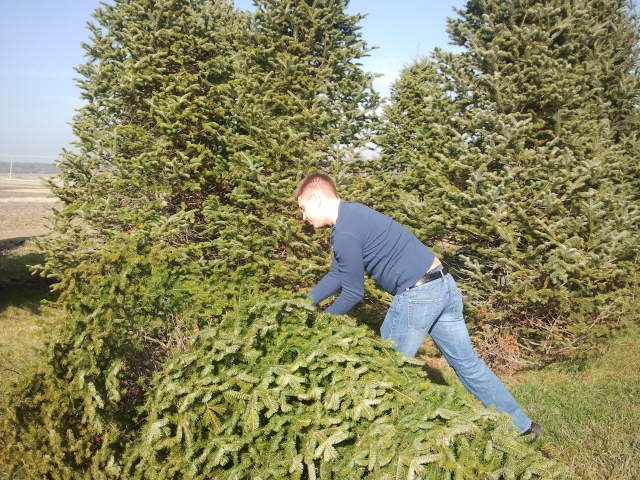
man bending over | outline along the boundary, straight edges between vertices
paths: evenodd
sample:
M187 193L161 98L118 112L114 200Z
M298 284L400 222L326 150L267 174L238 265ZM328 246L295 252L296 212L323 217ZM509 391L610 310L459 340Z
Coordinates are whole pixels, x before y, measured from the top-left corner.
M463 316L462 297L452 276L446 272L438 258L408 230L389 217L362 204L347 202L339 197L332 179L325 174L315 173L303 178L295 192L295 197L302 212L303 219L316 229L332 225L331 242L333 253L331 269L310 293L314 306L340 289L339 297L323 311L333 314L347 314L363 297L365 271L382 288L394 297L380 330L382 338L391 339L396 342L395 348L408 356L414 356L428 332L436 344L465 387L486 406L494 405L497 410L510 415L516 428L524 435L531 435L533 441L541 437L541 427L530 419L497 377L477 355L473 349Z

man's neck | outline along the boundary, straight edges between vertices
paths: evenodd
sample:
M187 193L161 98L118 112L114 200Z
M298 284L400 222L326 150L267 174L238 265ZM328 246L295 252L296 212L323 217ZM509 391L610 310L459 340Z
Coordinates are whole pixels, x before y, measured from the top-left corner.
M339 213L339 209L341 200L338 198L329 200L328 211L328 219L332 225L336 225Z

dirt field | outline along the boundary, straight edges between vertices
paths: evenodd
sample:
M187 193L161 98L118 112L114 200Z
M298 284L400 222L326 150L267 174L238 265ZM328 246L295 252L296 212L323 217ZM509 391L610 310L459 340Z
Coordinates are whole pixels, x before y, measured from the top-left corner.
M45 185L45 181L53 176L49 175L37 174L23 174L13 175L11 179L3 173L0 177L0 243L15 239L44 235L48 233L47 222L46 218L50 215L52 208L57 205L57 201L51 195L49 188Z

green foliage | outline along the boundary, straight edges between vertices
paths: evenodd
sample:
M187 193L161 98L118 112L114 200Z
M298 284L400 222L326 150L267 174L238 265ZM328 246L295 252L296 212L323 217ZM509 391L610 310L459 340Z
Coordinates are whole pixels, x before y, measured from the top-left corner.
M10 455L17 473L36 477L54 472L64 478L83 478L88 471L94 479L103 468L109 473L131 436L135 436L136 425L140 420L137 409L145 400L151 375L159 368L167 354L175 349L188 348L188 333L199 324L204 325L212 313L225 307L224 291L215 291L211 282L182 249L147 243L142 235L123 235L119 244L108 244L90 259L79 264L63 293L66 314L59 333L52 338L46 353L47 362L33 376L25 378L13 394L13 407L1 430L10 432Z
M356 135L370 122L368 112L376 100L369 87L371 78L354 62L368 51L359 34L359 16L344 13L345 2L261 2L254 19L233 10L228 2L152 1L123 0L97 10L91 45L85 46L90 61L78 69L84 78L79 83L87 103L75 118L74 129L78 139L79 153L66 152L60 165L62 184L52 189L66 204L55 220L59 236L44 245L48 255L45 273L61 280L61 289L77 263L88 259L107 242L119 242L118 234L148 229L148 225L166 225L166 231L150 241L171 245L198 245L209 269L222 276L232 274L251 282L294 286L291 273L304 270L293 250L300 251L302 231L296 220L291 195L300 172L341 157L360 143ZM321 252L318 248L307 248L305 258Z
M228 114L233 97L230 83L233 73L233 53L245 23L228 2L192 2L184 0L141 1L121 0L112 5L104 5L94 13L98 24L90 24L92 43L84 46L89 60L77 69L83 78L78 81L85 103L74 119L74 132L78 138L79 153L66 152L60 164L62 185L53 190L65 203L63 216L80 218L104 237L111 230L126 231L157 219L200 206L203 190L219 193L225 192L225 177L230 139L229 130L235 119Z
M492 411L472 408L450 388L431 384L419 367L402 365L405 359L369 330L346 319L320 315L318 319L304 303L283 300L261 301L247 301L195 336L192 350L171 360L154 380L154 390L145 407L147 420L135 445L126 454L125 478L374 478L564 478L566 471L534 451L508 429L509 419Z
M372 75L363 71L357 61L370 51L361 37L359 23L363 15L346 14L347 0L327 1L257 0L254 29L254 45L249 51L249 68L254 85L246 85L245 108L262 108L267 116L265 125L258 125L261 135L255 139L281 174L289 168L309 170L330 166L332 161L348 155L348 150L363 143L362 133L372 120L372 111L378 99L371 90Z
M235 96L232 112L239 121L236 141L241 145L230 164L231 190L227 196L209 196L203 205L203 236L210 240L211 250L217 252L211 262L230 282L291 289L310 284L318 275L326 255L326 242L311 242L303 232L292 194L302 173L322 167L331 168L363 142L357 135L367 127L377 99L370 89L371 75L364 73L356 61L368 52L357 25L360 16L346 14L346 1L309 2L264 0L256 3L257 10L252 20L247 47L237 54L237 78L234 82Z
M638 245L637 162L629 154L638 150L634 127L640 83L637 70L639 24L625 1L605 2L595 0L583 3L470 1L449 26L450 35L464 49L459 55L436 51L431 59L425 59L406 69L396 84L379 139L385 156L371 168L372 184L384 174L384 182L406 192L398 198L376 197L379 208L405 220L426 241L432 243L462 279L475 319L499 328L516 328L525 342L543 352L556 342L569 346L607 333L629 307L615 302L637 282Z
M432 239L453 242L453 236L449 229L454 220L448 204L453 202L452 193L464 188L465 172L457 159L467 150L463 135L459 131L459 116L452 101L451 91L456 85L446 79L435 63L425 59L404 69L393 87L391 102L385 109L384 121L376 141L383 148L383 157L365 168L371 179L365 177L365 186L356 185L350 188L365 202L391 214L399 221L420 231L421 239L433 243Z
M294 300L265 300L251 292L243 292L242 299L193 337L189 350L171 357L147 389L145 408L118 417L116 406L142 390L129 384L128 366L115 358L102 379L75 366L89 351L105 349L96 331L67 333L66 338L82 339L86 348L77 348L70 360L58 359L58 365L67 364L67 377L62 378L47 367L19 391L9 417L3 418L4 456L14 478L148 478L317 478L480 478L570 478L569 473L554 461L545 458L516 436L506 415L478 407L449 387L431 384L418 366L403 365L406 359L366 328L344 317L317 316L305 302Z

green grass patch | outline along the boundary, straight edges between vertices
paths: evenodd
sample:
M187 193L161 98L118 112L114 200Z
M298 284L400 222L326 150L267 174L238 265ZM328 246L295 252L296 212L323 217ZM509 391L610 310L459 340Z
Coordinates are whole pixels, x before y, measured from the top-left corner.
M586 362L566 362L554 365L540 371L527 372L518 383L509 382L513 393L533 418L544 427L545 434L544 447L549 454L571 466L584 479L614 478L618 480L637 480L640 457L640 328L633 326L613 341L600 357Z
M35 247L29 240L11 243L0 243L0 404L4 399L8 386L34 367L40 359L40 349L44 344L48 333L55 318L55 312L49 309L45 311L41 309L42 301L51 297L47 283L30 273L28 266L42 262L42 257L35 249Z
M632 325L602 346L599 352L590 358L582 357L551 365L541 370L534 370L512 377L500 375L505 384L533 420L542 425L544 434L540 447L545 454L571 467L579 477L588 480L614 479L619 480L637 480L640 462L640 327ZM433 382L455 385L459 390L464 390L453 371L442 358L427 357L426 371ZM427 345L430 354L436 351L429 341Z
M12 305L0 310L0 371L0 395L4 396L10 384L33 368L40 359L39 349L45 343L48 325L51 321L51 317L42 314L30 300L20 306Z

